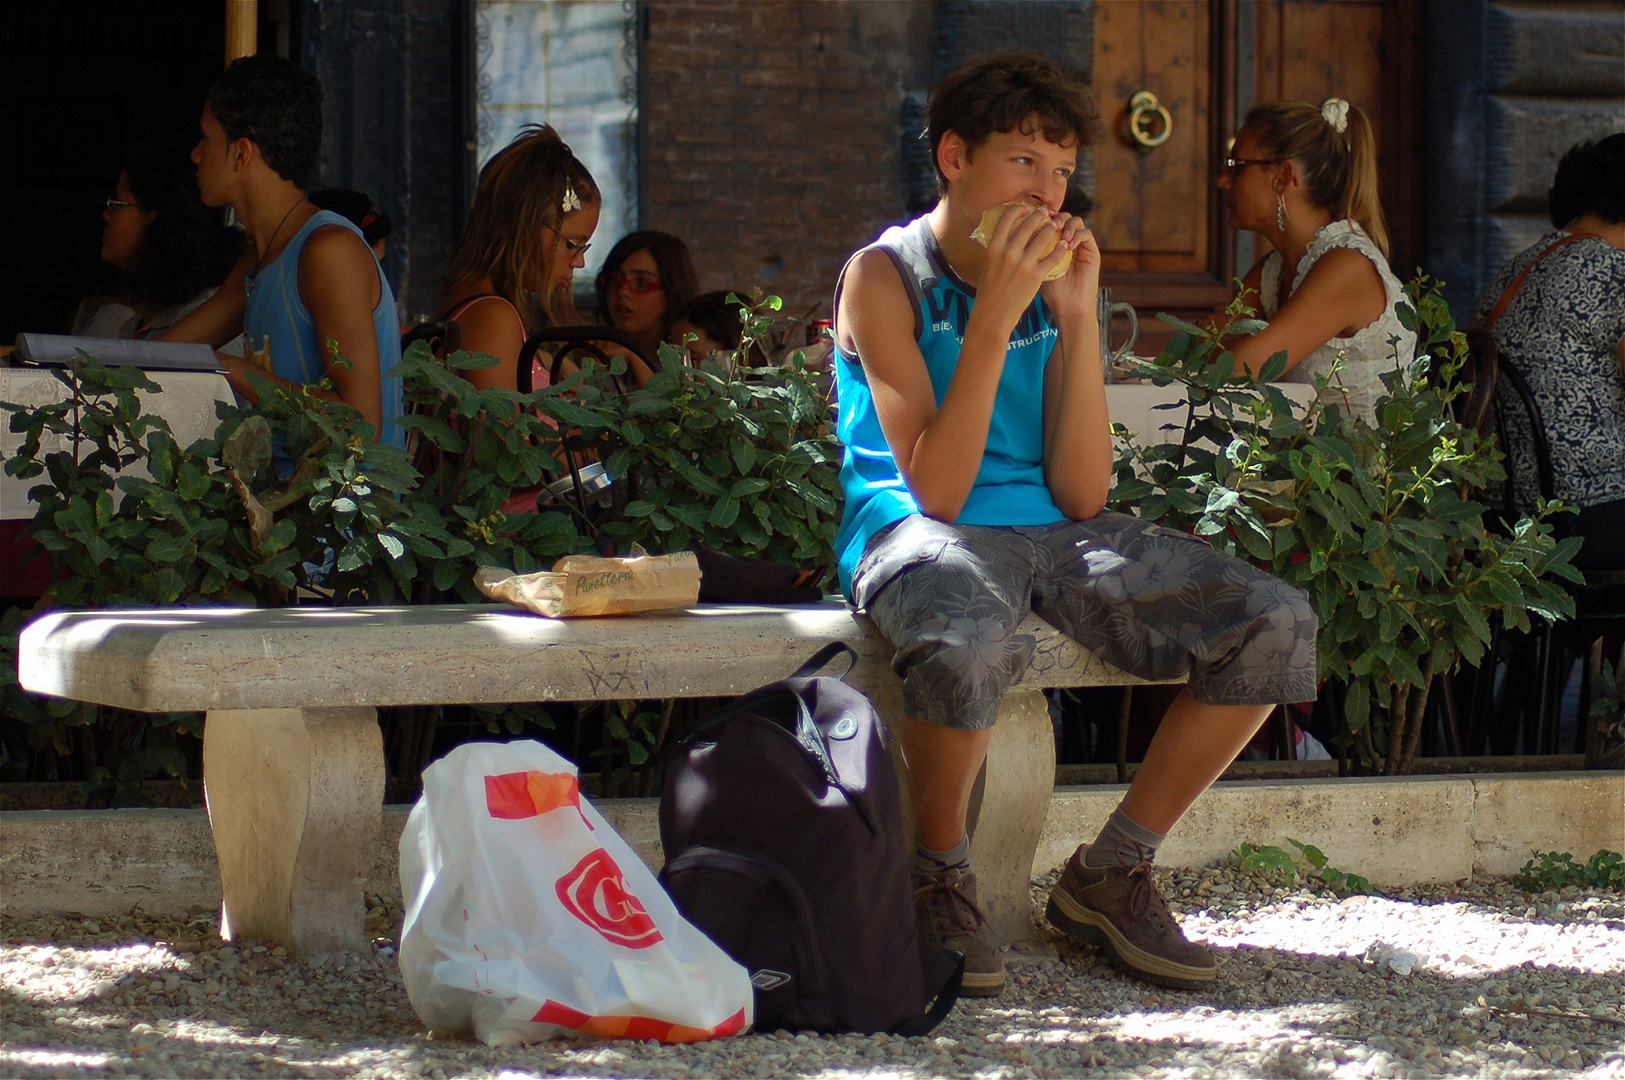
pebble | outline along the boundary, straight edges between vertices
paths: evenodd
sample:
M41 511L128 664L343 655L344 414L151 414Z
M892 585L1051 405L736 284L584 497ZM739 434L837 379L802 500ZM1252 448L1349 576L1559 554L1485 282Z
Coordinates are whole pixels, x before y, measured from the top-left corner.
M1166 990L1123 977L1098 951L1057 936L1042 923L1043 903L1058 871L1033 881L1034 920L1059 957L1013 966L1009 989L998 999L964 1000L929 1038L768 1032L696 1046L565 1041L508 1049L434 1037L419 1024L403 990L394 952L402 914L400 897L368 896L371 954L292 958L283 947L222 943L213 911L108 917L0 917L0 1075L23 1077L497 1077L518 1080L547 1075L626 1077L933 1076L1015 1078L1156 1076L1431 1077L1625 1076L1625 896L1576 889L1532 898L1498 880L1345 900L1299 888L1286 891L1222 866L1200 871L1158 871L1160 887L1190 935L1214 947L1221 969L1215 987L1195 992ZM1385 950L1417 957L1408 974L1362 959Z

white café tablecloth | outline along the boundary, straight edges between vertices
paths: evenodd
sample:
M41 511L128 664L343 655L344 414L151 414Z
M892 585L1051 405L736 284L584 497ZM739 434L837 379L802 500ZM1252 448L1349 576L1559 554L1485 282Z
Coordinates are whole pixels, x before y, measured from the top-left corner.
M1124 382L1107 384L1105 388L1110 419L1114 423L1121 424L1133 432L1138 445L1147 446L1178 439L1178 430L1183 428L1187 413L1185 406L1186 398L1183 385L1177 382L1161 387L1149 383ZM1315 386L1305 383L1276 383L1287 397L1300 404L1306 404L1313 398ZM1160 409L1156 406L1176 402L1180 408ZM1176 430L1162 431L1165 426Z
M167 421L177 442L182 446L213 434L218 424L214 407L216 401L235 401L226 377L217 373L179 372L148 372L149 377L163 389L158 395L137 391L144 412L159 414ZM0 367L0 400L35 407L67 399L68 390L49 370L19 367ZM0 474L0 520L31 519L38 507L27 500L28 489L49 481L43 475L23 481ZM10 459L22 445L23 435L10 431L10 412L0 413L0 458ZM47 436L42 454L64 449L60 441Z

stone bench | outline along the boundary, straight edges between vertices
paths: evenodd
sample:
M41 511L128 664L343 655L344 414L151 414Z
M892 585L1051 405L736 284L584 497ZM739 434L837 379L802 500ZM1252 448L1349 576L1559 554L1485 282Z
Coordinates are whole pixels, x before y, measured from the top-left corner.
M900 683L889 666L890 650L868 621L836 602L799 606L710 606L654 615L557 621L489 604L373 608L191 609L55 612L35 620L20 635L19 676L25 690L147 712L207 711L203 756L205 797L222 875L222 934L268 940L313 953L365 947L363 883L378 832L386 776L377 706L731 696L787 676L826 642L846 641L860 657L846 681L867 693L891 724L901 713ZM985 908L994 931L1015 943L1033 938L1027 881L1054 782L1054 741L1044 688L1137 683L1031 616L1021 629L1039 638L1033 662L1005 701L971 808L972 848Z

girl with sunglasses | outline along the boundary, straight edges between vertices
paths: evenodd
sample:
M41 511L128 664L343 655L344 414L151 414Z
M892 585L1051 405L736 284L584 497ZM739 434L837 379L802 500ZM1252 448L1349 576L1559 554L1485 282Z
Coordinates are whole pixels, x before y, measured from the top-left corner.
M517 389L517 362L526 337L543 327L581 322L570 295L574 270L581 268L601 211L601 192L588 171L549 125L528 125L481 169L467 224L441 284L445 306L441 319L458 323L462 349L495 356L498 366L464 372L475 386ZM533 387L548 385L550 358L539 351L533 366Z
M597 279L598 321L636 336L652 354L662 341L672 341L672 325L678 309L697 294L697 278L690 251L680 238L658 230L643 230L625 236L612 248ZM626 356L639 385L644 384L652 374L639 359Z
M1241 291L1269 325L1260 333L1228 343L1238 363L1256 374L1274 353L1286 351L1289 365L1282 381L1313 382L1316 376L1329 374L1340 353L1344 368L1336 374L1345 410L1376 425L1375 402L1384 391L1380 374L1412 359L1416 336L1400 324L1395 306L1404 300L1402 285L1388 265L1388 239L1380 204L1373 132L1364 110L1334 97L1318 107L1303 101L1262 102L1248 113L1217 185L1228 193L1230 225L1260 234L1273 249L1246 274Z

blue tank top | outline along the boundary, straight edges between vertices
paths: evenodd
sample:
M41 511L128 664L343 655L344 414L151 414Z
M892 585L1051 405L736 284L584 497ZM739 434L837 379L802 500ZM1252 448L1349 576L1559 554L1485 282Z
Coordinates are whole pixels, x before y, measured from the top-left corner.
M269 353L271 371L293 383L314 384L322 378L326 370L324 342L318 341L313 318L300 296L298 286L299 258L307 239L319 227L338 224L361 238L361 230L340 215L324 210L315 214L299 229L277 257L246 280L247 301L244 313L245 355ZM382 422L380 441L404 446L404 433L396 423L403 410L401 378L387 374L401 362L400 337L395 300L390 284L379 266L380 299L372 312L381 372ZM285 451L278 453L278 472L286 471Z
M1043 468L1044 433L1043 414L1044 375L1059 334L1045 301L1036 296L1012 334L996 396L984 453L975 483L956 521L962 524L1006 526L1050 524L1064 520L1045 482ZM843 520L835 543L841 591L851 599L853 572L871 537L885 527L921 510L904 482L883 434L860 360L837 347L838 435L844 447L841 481L844 497ZM904 226L889 228L870 249L884 251L897 268L915 308L915 333L939 408L946 395L956 368L975 293L950 269L924 216ZM838 311L841 285L838 281L835 302Z

